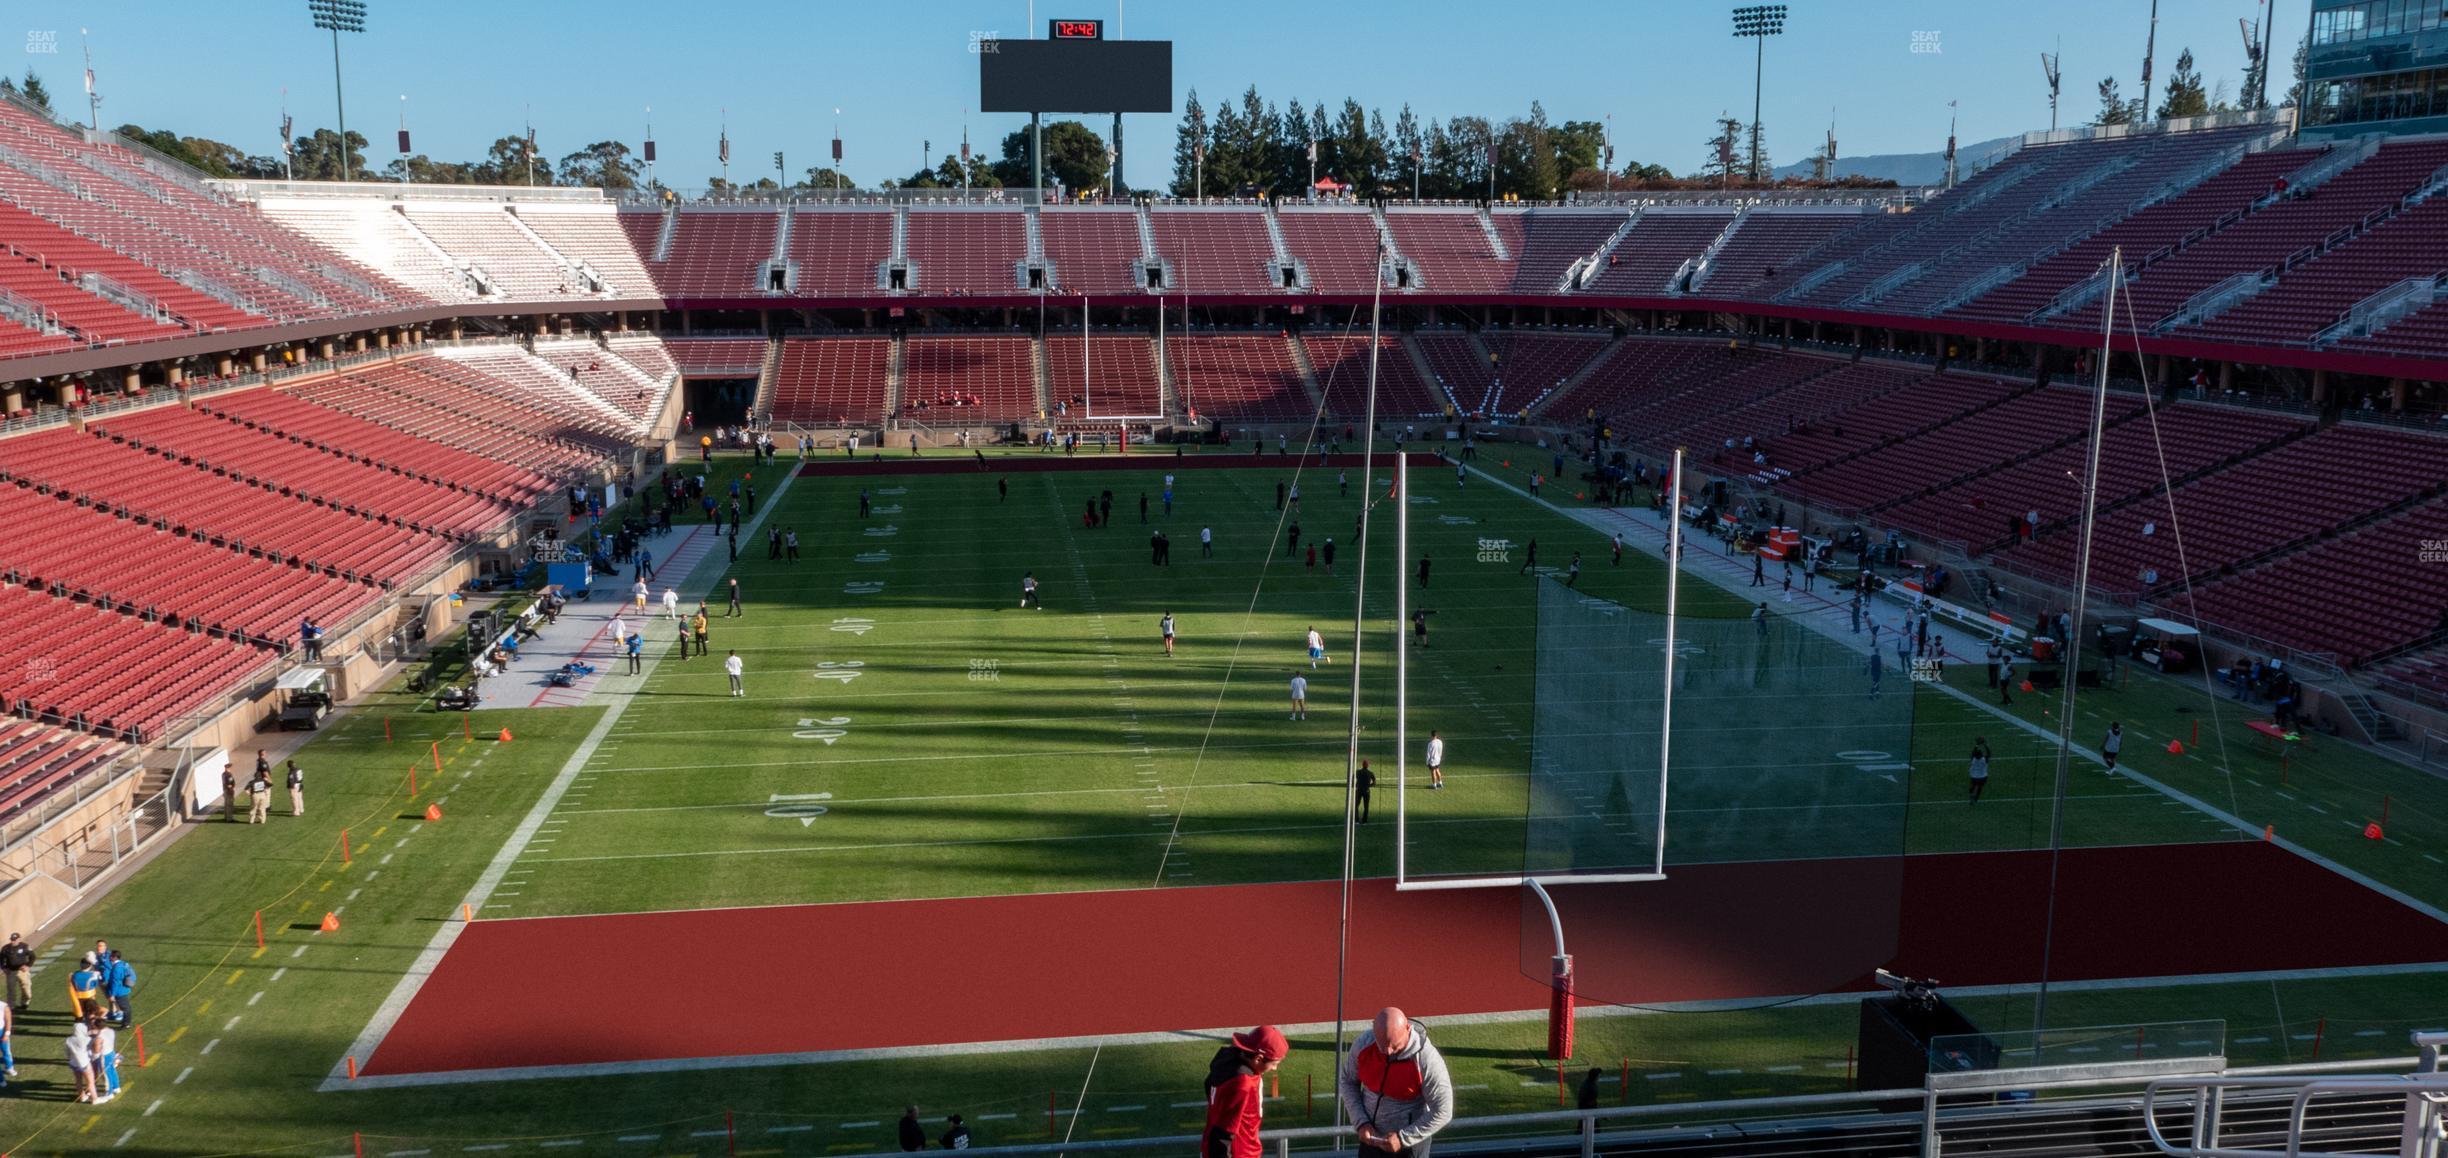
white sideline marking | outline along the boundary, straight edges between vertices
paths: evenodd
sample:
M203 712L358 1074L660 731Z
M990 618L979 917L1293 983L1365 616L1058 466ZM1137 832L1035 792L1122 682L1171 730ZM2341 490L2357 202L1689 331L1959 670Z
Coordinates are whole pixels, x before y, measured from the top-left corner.
M636 696L614 697L595 726L591 728L464 897L463 904L486 908L494 891L586 767ZM329 1092L347 1087L346 1057L371 1056L467 924L444 921L339 1061L334 1062L317 1092ZM797 473L788 472L743 533L753 533L789 490ZM701 569L715 563L717 556L708 550L676 586L690 586ZM703 527L695 527L673 549L674 554L688 545ZM702 592L711 582L711 573L704 584L695 584ZM646 662L659 666L660 655Z
M137 1132L137 1128L130 1127L120 1135L113 1144L113 1148L123 1147Z

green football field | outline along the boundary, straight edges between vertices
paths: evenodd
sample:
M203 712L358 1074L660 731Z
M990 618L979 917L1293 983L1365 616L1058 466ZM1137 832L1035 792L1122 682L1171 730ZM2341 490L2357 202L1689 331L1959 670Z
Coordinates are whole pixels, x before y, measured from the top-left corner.
M728 698L718 659L677 659L663 627L649 628L650 672L605 677L588 706L439 715L401 689L375 693L299 756L315 777L314 817L264 827L203 823L41 946L109 939L139 961L147 1057L120 1103L79 1107L64 1096L55 999L25 1019L15 1042L22 1073L0 1104L7 1153L345 1153L361 1132L368 1152L847 1153L886 1149L901 1104L968 1115L981 1143L1184 1133L1209 1044L1122 1045L446 1086L316 1092L405 972L507 844L516 849L479 918L1333 879L1340 870L1345 732L1355 671L1362 681L1360 754L1392 780L1393 582L1432 557L1430 646L1414 653L1409 680L1412 775L1429 728L1448 741L1447 790L1410 793L1410 872L1512 874L1553 820L1532 790L1541 583L1519 571L1530 539L1549 568L1582 554L1578 591L1642 614L1663 605L1663 567L1629 549L1618 566L1569 495L1529 501L1499 460L1458 488L1449 469L1418 474L1408 559L1395 560L1391 503L1376 508L1361 662L1352 663L1356 521L1369 481L1316 467L1298 476L1299 514L1276 509L1277 470L1179 470L1169 516L1160 498L1168 458L1140 470L954 473L758 479L766 521L798 530L801 559L770 562L754 525L733 567L712 559L682 586L690 598L737 577L747 613L713 618L711 645L744 658L748 697ZM2168 791L2075 760L2064 814L2068 845L2246 840L2263 823L2309 851L2431 904L2448 904L2448 793L2436 779L2330 742L2279 764L2242 742L2241 705L2212 705L2198 685L2138 673L2123 689L2085 694L2074 730L2086 748L2111 715L2127 723L2127 764ZM1992 709L1975 665L1946 675L1963 697L1889 673L1887 721L1910 724L1899 781L1796 829L1795 802L1694 789L1668 812L1670 831L1759 832L1761 860L1796 855L1794 831L1890 834L1904 852L2045 848L2055 765L2053 695ZM2051 1001L2056 1026L2221 1019L2238 1063L2403 1053L2405 1030L2448 1020L2440 975L2403 973L2071 992ZM1609 1100L1670 1101L1844 1089L1853 1006L1836 1001L1739 1012L1585 1016L1578 1060L1605 1068ZM1471 1115L1554 1105L1541 1021L1522 1018L1439 1027ZM1751 630L1739 595L1687 580L1679 608L1696 633L1731 642ZM720 946L642 946L630 1002L708 1002L708 1016L756 1016L660 981L655 954L719 952ZM1287 1066L1276 1120L1301 1121L1308 1084L1327 1085L1329 1045L1310 1035ZM1764 768L1806 769L1828 757L1775 742L1807 712L1758 713ZM1356 848L1361 876L1394 872L1390 782ZM1985 801L1966 806L1960 760L1977 734L1999 754ZM2029 1023L2027 998L1969 994L1958 1002L1982 1024ZM531 830L521 823L609 715L559 799ZM1082 503L1112 489L1113 525L1084 528ZM1302 636L1314 625L1335 661L1311 671ZM1291 720L1287 683L1309 679L1309 719ZM1172 538L1171 566L1150 564L1154 528ZM1022 574L1040 581L1043 609L1020 607ZM2388 840L2360 835L2388 798ZM1178 653L1165 656L1156 625L1172 613ZM1333 537L1333 572L1305 555ZM409 764L424 764L418 797L403 790ZM746 465L718 459L717 487ZM1709 826L1730 810L1755 827ZM1283 549L1296 516L1303 551Z

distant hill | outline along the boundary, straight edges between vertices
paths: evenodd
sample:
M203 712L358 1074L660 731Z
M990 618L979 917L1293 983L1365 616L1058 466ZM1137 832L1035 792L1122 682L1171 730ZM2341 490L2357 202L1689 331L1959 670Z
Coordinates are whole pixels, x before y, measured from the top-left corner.
M1943 151L1933 151L1928 153L1839 156L1834 175L1839 178L1856 176L1892 180L1904 186L1933 185L1943 183L1945 172ZM1967 175L2020 140L2019 135L1958 145L1959 175ZM1776 167L1772 172L1778 178L1811 176L1810 161Z

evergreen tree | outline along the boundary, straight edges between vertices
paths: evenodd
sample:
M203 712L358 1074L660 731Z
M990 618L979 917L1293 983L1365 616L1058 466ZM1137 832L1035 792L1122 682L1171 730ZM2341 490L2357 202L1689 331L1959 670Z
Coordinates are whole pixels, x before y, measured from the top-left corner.
M1763 125L1758 121L1754 121L1747 127L1744 164L1747 177L1757 183L1765 184L1773 182L1773 163L1765 147Z
M2283 107L2302 109L2305 102L2309 38L2308 34L2301 38L2292 58L2292 83L2283 102Z
M2266 78L2268 63L2266 56L2249 61L2243 76L2237 105L2244 110L2252 111L2267 108L2266 91Z
M1199 196L1202 192L1197 186L1200 170L1199 153L1205 147L1208 129L1206 114L1194 87L1186 96L1182 121L1178 128L1174 153L1174 176L1170 186L1171 194L1180 197Z
M22 100L48 114L53 112L47 87L40 77L29 68L18 90Z
M2098 82L2097 90L2100 102L2100 110L2093 123L2098 126L2107 126L2129 124L2134 118L2132 105L2122 97L2117 79L2111 75Z
M1394 183L1406 192L1414 188L1414 175L1425 176L1418 171L1425 159L1425 139L1418 119L1406 101L1399 111L1391 135L1391 161L1395 175Z
M1723 186L1731 183L1734 177L1745 170L1746 162L1742 145L1743 123L1737 118L1722 116L1716 120L1716 133L1704 143L1708 150L1706 159L1698 174L1704 182Z
M2156 116L2161 120L2197 116L2207 113L2210 107L2209 96L2189 48L2181 51L2167 82L2162 103Z

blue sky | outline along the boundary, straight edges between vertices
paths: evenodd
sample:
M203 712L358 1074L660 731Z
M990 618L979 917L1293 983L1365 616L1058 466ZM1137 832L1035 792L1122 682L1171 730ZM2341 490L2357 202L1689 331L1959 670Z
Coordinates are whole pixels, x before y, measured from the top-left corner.
M782 148L795 174L825 152L838 106L848 174L866 184L914 171L928 139L938 155L957 147L964 121L982 152L1022 118L976 114L977 60L967 50L972 31L1025 34L1030 0L912 0L860 3L723 0L717 3L370 0L369 32L342 38L350 121L386 163L403 106L420 153L466 160L531 117L548 156L609 136L637 145L651 110L663 181L687 189L716 174L716 135L727 114L736 179L753 179ZM1212 103L1253 83L1275 101L1355 98L1391 113L1406 100L1424 117L1518 114L1537 98L1555 119L1611 117L1617 154L1688 171L1700 162L1710 119L1724 109L1749 114L1752 47L1731 37L1726 4L1651 0L1511 0L1507 3L1250 0L1036 0L1034 15L1118 18L1125 36L1175 41L1175 85ZM1764 114L1772 157L1791 162L1816 147L1832 118L1844 155L1932 151L1944 144L1949 100L1958 100L1967 143L2048 125L2038 51L2063 51L2065 124L2091 116L2097 78L2115 73L2130 96L2138 82L2150 0L1791 0L1787 34L1769 42ZM310 28L304 0L15 0L0 48L27 52L0 67L42 72L63 111L81 112L79 29L89 30L106 127L131 121L272 153L283 99L302 130L333 123L330 36ZM2158 79L2189 44L2208 78L2236 87L2244 65L2236 18L2257 16L2257 0L2161 0ZM1152 185L1169 171L1174 118L1144 115L1126 121L1129 181ZM2309 0L2275 0L2280 88Z

